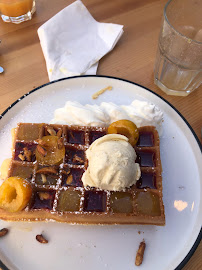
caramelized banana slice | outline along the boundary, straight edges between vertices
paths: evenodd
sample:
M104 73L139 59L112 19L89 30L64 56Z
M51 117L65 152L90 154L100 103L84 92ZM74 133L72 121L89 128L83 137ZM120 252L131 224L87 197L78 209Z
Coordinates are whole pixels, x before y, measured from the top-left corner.
M58 138L58 136L44 136L39 142L39 144L37 148L36 149L36 153L35 151L37 161L41 164L50 165L55 165L60 163L63 159L65 155L65 149L64 144L62 140L62 138Z
M132 121L128 120L119 120L115 122L114 122L109 126L107 131L109 135L110 134L120 134L125 136L128 137L129 141L132 146L135 146L139 138L139 132L137 127Z
M2 208L10 212L15 212L20 211L25 208L29 201L31 197L32 193L32 188L30 183L24 179L19 177L11 177L7 179L6 179L0 187L0 208Z

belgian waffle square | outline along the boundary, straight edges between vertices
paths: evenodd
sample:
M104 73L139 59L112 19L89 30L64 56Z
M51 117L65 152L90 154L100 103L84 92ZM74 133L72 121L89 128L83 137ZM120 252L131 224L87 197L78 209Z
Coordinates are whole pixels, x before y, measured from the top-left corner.
M165 220L164 207L162 197L162 184L160 152L160 142L157 130L152 126L147 126L139 128L140 138L135 148L137 155L137 161L140 165L141 171L141 177L136 184L131 187L119 192L103 190L83 186L81 179L84 172L87 168L88 164L86 157L86 151L94 140L106 135L107 128L100 127L57 125L23 123L19 123L15 133L11 165L8 173L8 177L17 176L27 179L31 184L33 188L32 198L27 206L24 210L14 213L8 213L0 208L0 218L7 220L19 220L32 221L55 220L60 222L90 224L142 224L165 225ZM35 155L35 151L38 144L38 140L45 136L50 135L50 130L55 133L60 132L64 142L65 148L65 155L61 164L52 166L44 165L37 161ZM20 156L25 149L30 150L32 154L28 160L22 160ZM46 174L40 173L42 168L51 168L50 173Z

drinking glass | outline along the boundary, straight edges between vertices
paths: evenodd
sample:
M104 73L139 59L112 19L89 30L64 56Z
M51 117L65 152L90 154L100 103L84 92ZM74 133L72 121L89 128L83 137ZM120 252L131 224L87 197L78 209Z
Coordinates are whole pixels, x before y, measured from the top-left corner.
M36 11L35 4L35 0L0 0L0 13L1 17L4 22L10 22L18 24L19 23L29 20L33 19L32 18L33 13Z
M164 9L164 13L162 25L159 37L158 48L156 58L154 73L154 80L156 85L162 90L169 95L186 96L199 87L202 82L202 0L169 0Z

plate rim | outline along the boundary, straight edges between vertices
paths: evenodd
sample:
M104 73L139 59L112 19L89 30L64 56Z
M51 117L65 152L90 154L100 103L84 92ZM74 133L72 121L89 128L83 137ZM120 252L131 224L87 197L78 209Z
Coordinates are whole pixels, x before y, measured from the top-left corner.
M35 88L25 94L16 100L0 114L0 121L6 113L24 98L40 89L49 85L52 84L62 81L70 79L84 78L89 77L100 78L98 77L113 79L123 81L140 87L150 92L158 97L170 106L178 114L188 127L193 135L202 153L202 145L200 142L198 137L193 129L189 123L183 115L169 102L158 94L146 87L142 85L129 80L113 76L103 75L79 75L81 76L77 76L67 77L59 79L46 83ZM202 225L201 228L197 237L193 245L187 254L177 267L173 270L180 270L185 266L192 256L196 250L201 241L202 237ZM5 264L0 260L0 267L4 270L9 270Z

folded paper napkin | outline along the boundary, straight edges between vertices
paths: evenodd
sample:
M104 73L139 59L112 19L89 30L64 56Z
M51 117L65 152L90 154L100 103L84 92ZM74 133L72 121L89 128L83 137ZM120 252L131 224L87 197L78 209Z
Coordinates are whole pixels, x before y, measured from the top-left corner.
M46 61L47 69L50 81L65 77L86 74L96 74L99 60L106 54L113 49L123 32L123 26L109 23L99 23L93 18L82 2L78 0L65 8L45 23L38 29L38 33L44 55Z

